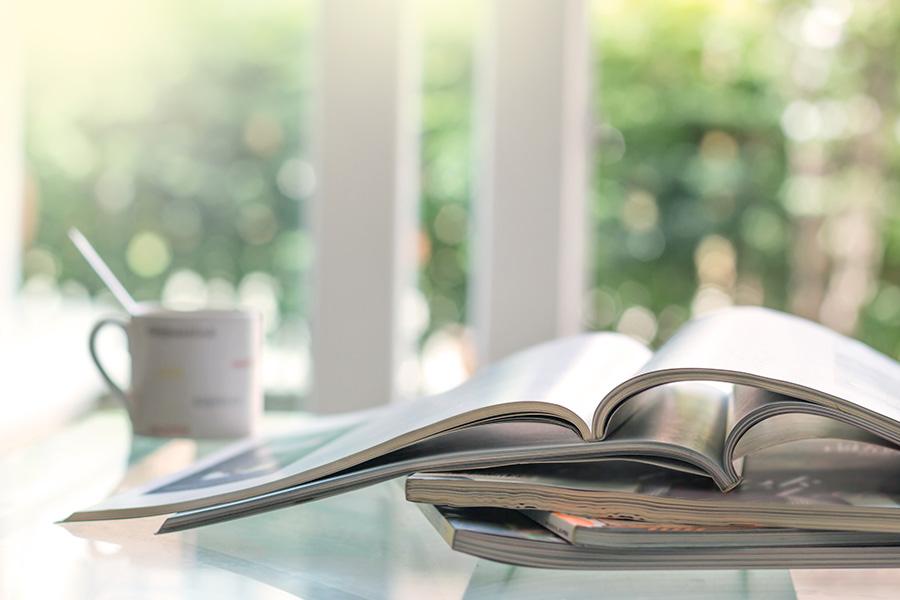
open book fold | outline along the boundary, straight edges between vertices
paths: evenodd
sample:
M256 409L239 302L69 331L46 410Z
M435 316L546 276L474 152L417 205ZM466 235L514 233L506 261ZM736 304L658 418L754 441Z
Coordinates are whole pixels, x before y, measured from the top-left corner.
M626 458L709 476L723 491L740 484L742 458L772 445L806 438L835 437L900 447L900 364L863 344L798 317L756 307L731 308L690 321L656 351L618 332L585 334L541 344L484 369L463 385L438 395L322 423L296 435L241 441L188 469L124 493L71 516L69 520L120 518L188 511L176 519L172 528L186 528L312 500L391 478L429 470L452 470L535 463L567 463Z

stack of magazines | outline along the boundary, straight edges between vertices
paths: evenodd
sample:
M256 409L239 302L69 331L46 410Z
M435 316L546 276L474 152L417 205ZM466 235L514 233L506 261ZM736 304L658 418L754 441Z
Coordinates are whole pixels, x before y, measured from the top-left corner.
M900 363L856 341L801 318L757 307L737 307L691 320L656 351L621 333L590 333L545 343L490 366L459 387L438 395L357 414L321 419L291 435L242 440L186 469L126 492L68 517L74 521L171 514L159 532L177 531L305 503L394 478L405 477L407 498L417 503L455 549L512 564L562 568L719 568L900 566L900 513L894 499L900 497Z
M406 479L406 499L415 501L451 548L477 556L524 566L576 569L792 568L897 566L900 556L900 452L857 442L818 440L785 445L753 456L746 461L741 485L725 495L709 478L638 463L614 461L581 465L534 465L469 471L414 474Z

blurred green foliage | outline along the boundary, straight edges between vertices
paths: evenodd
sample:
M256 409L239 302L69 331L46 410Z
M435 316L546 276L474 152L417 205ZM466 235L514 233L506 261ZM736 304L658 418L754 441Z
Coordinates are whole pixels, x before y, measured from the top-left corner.
M471 195L473 61L473 29L477 13L473 2L465 1L456 3L432 4L433 9L425 13L424 30L422 133L421 205L422 227L421 287L429 307L430 319L425 336L445 325L465 322L467 293L469 211Z
M662 319L657 336L664 339L688 316L699 285L709 283L732 297L744 292L744 300L785 308L788 274L788 217L777 199L786 168L785 145L779 122L785 103L779 84L785 63L773 59L771 40L776 11L756 3L739 2L729 10L714 2L603 2L594 17L597 24L596 114L600 115L596 138L593 214L596 221L595 256L598 287L592 299L594 327L611 327L628 307L641 306ZM697 273L701 241L712 242L713 259L724 263L703 282ZM737 272L731 273L729 252L734 252Z
M167 283L188 282L184 290L168 290L178 300L188 301L191 293L209 294L203 282L218 282L219 302L246 293L270 296L281 308L268 317L299 314L306 310L302 287L311 256L304 221L313 178L304 154L307 135L308 58L308 4L271 0L260 3L162 3L163 22L143 32L152 51L128 64L125 70L84 70L86 91L60 103L71 90L60 86L59 71L65 60L43 69L37 59L29 71L27 138L28 158L38 191L40 218L37 237L25 258L25 279L48 273L60 282L78 281L94 295L103 287L64 236L70 226L79 227L139 301L162 299ZM271 278L255 277L255 290L240 288L250 274L269 274ZM173 279L172 275L185 270L200 277Z
M900 54L900 7L894 3L844 0L803 2L607 0L594 4L597 29L596 110L598 121L593 208L597 234L595 256L597 286L589 300L593 327L621 327L630 308L645 316L636 331L654 343L666 339L688 315L722 304L762 304L806 316L853 335L894 356L900 356L900 266L897 182L900 169L900 94L896 59Z
M821 320L896 356L900 355L900 213L897 185L900 156L900 89L896 63L900 53L900 4L870 0L760 1L752 0L601 0L590 3L594 42L595 147L590 217L593 221L595 283L586 301L587 327L628 329L657 344L693 313L724 303L761 303ZM315 24L310 4L276 0L160 4L161 24L146 35L161 40L125 70L96 74L78 95L60 87L60 76L40 63L29 71L28 155L40 201L40 225L25 259L25 281L48 280L67 293L100 294L101 286L63 236L70 225L79 226L139 300L201 292L215 298L250 294L269 302L273 326L302 322L307 309L302 291L313 255L304 216L315 179L307 158L310 37ZM421 288L431 316L423 338L445 325L466 322L468 214L472 192L474 47L481 2L428 2L424 21L421 186Z

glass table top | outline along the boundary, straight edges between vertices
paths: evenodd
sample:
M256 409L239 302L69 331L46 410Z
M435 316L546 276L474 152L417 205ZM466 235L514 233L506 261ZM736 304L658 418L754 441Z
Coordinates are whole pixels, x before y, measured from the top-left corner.
M414 505L403 500L402 482L394 481L320 501L180 533L153 535L165 517L61 524L56 521L105 497L116 489L183 466L209 449L194 442L132 439L123 414L98 412L54 435L0 457L0 598L213 598L274 599L278 598L443 599L610 597L615 598L797 598L812 600L850 596L864 588L867 598L894 598L900 582L900 570L770 571L558 571L513 567L453 552Z

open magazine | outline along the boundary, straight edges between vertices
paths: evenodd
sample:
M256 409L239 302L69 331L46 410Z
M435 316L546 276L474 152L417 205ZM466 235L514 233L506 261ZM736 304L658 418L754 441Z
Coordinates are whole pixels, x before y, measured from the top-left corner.
M69 520L120 518L185 511L180 527L213 522L319 498L414 472L553 462L589 462L613 458L627 458L708 475L724 491L740 483L741 458L773 444L798 439L835 436L887 444L900 444L900 364L863 344L800 318L757 307L740 307L714 313L689 322L655 352L630 337L615 333L585 334L542 344L488 367L462 385L445 393L347 418L341 424L274 439L244 441L181 472L114 497L71 516Z

